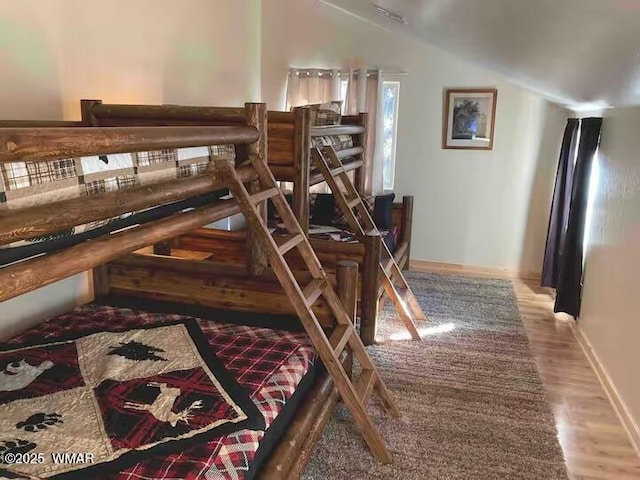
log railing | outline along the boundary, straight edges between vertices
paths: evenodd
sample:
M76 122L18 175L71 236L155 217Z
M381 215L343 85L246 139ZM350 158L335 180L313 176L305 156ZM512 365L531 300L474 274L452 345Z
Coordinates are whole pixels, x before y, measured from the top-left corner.
M154 243L164 241L239 212L239 208L234 200L219 200L213 205L199 208L190 212L178 214L111 235L100 237L49 255L25 261L0 269L0 302L7 300L28 292L101 265L117 257Z
M264 104L247 104L243 110L244 125L227 126L103 127L67 127L49 126L0 128L0 163L62 158L221 144L246 145L249 153L263 157L265 153L266 111ZM157 242L169 240L182 234L239 212L239 208L234 200L219 200L212 204L89 241L49 255L28 260L0 269L0 301L4 301L78 273L97 267L121 255ZM143 209L184 199L224 187L224 182L208 172L200 177L167 181L159 184L135 187L127 191L107 193L21 209L0 214L0 244L56 232L72 226L113 217L126 212ZM239 167L240 175L247 183L255 179L254 170L248 167Z
M222 144L245 144L256 142L261 135L255 127L246 126L166 127L63 127L17 128L0 128L0 162L8 162L41 160L51 158L68 158L93 155L124 153L140 151Z
M212 107L169 105L140 105L104 104L99 100L81 100L84 121L93 125L103 125L124 124L132 120L139 124L150 121L158 125L162 122L169 124L178 124L185 123L205 125L210 124L221 124L225 125L238 124L246 124L245 108L239 107Z
M57 232L79 225L114 217L128 212L141 210L155 206L174 202L223 188L223 182L206 174L194 178L178 179L155 184L135 187L124 191L110 192L92 196L69 199L50 204L39 205L14 211L0 212L0 245ZM247 183L255 178L255 172L249 165L238 168L239 176Z

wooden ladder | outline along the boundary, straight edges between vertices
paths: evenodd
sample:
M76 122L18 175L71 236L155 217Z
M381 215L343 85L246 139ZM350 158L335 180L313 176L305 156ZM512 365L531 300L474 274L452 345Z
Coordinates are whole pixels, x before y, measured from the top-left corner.
M367 232L379 232L368 210L357 190L348 176L342 163L332 146L314 149L313 156L316 165L324 177L346 218L351 229L362 242ZM392 302L396 311L414 340L422 340L417 327L417 323L427 321L426 317L402 272L385 242L382 242L382 253L379 268L380 276L385 292ZM355 207L357 214L353 213ZM342 186L337 182L338 178Z
M212 168L215 175L222 178L238 203L250 229L254 232L256 239L265 251L271 267L293 305L295 310L346 406L351 412L371 452L383 463L392 463L392 457L366 409L367 401L373 390L379 396L385 409L394 416L401 416L389 392L367 352L350 318L320 262L269 169L257 156L251 155L250 160L258 175L260 189L251 195L236 173L233 161L221 160L213 162ZM267 199L271 199L289 233L277 240L272 236L256 205ZM294 248L298 250L313 278L307 285L301 286L296 280L284 256L288 252ZM338 324L328 338L311 308L323 295ZM363 370L355 386L338 358L349 345Z

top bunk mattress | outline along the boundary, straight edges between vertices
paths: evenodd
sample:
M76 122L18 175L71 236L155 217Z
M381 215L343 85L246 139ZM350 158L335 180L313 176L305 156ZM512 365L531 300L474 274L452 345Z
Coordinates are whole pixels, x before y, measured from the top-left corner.
M35 462L0 466L0 474L12 479L15 471L28 478L44 478L62 474L64 478L139 479L252 479L259 467L256 462L265 448L271 448L281 434L270 436L271 430L284 429L276 420L289 416L285 411L301 383L306 382L317 357L306 334L230 324L173 314L157 313L90 304L50 320L0 345L0 454L28 454ZM53 463L53 452L86 454L73 460Z
M311 137L311 148L318 148L332 146L336 151L345 150L349 149L354 147L354 137L347 134L345 135L317 136Z

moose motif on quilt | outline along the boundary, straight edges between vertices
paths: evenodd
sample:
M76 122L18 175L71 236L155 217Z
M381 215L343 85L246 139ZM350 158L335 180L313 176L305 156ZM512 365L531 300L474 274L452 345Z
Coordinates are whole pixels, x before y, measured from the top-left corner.
M46 360L39 365L35 366L28 363L25 359L8 364L0 374L0 391L14 391L24 388L32 382L43 372L53 367L53 362Z
M195 320L187 319L176 323L124 331L104 331L62 341L0 349L0 474L64 478L83 478L88 475L102 476L127 467L156 452L165 454L187 448L192 444L248 428L258 430L264 428L264 420L247 394L215 356ZM91 454L94 464L66 464L50 460L55 453L79 452ZM44 461L9 465L2 462L8 453L15 455L43 455Z

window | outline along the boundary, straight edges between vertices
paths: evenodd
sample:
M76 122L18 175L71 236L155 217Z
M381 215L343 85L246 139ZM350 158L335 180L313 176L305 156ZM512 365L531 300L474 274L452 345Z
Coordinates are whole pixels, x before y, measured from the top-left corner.
M399 93L400 83L397 81L384 81L383 86L383 106L384 110L383 115L383 181L383 190L392 190L394 186L395 164L397 136Z

